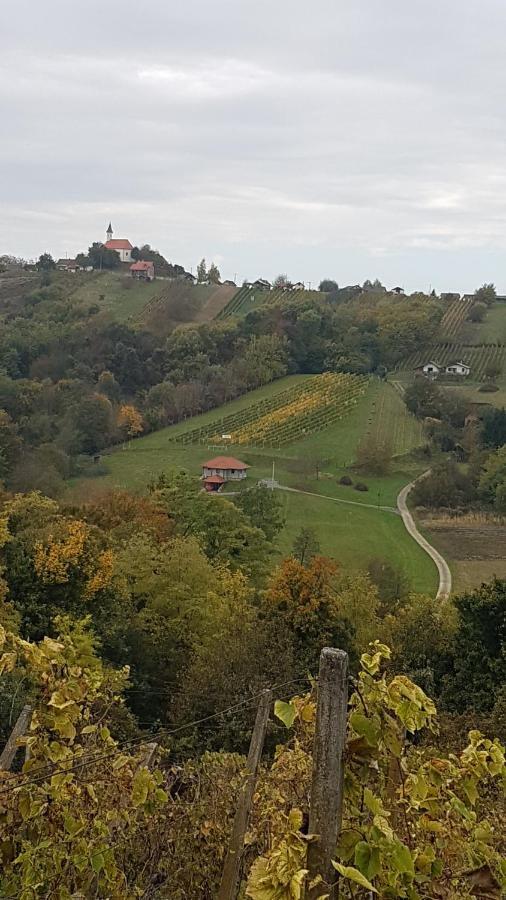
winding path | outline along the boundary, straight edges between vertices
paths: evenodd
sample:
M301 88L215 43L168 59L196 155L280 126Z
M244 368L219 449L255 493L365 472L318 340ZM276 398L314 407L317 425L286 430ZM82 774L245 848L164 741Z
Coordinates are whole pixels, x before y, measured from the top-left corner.
M433 560L438 570L439 578L439 585L436 598L440 599L449 595L451 591L452 583L452 576L448 565L446 561L442 556L423 536L418 530L412 515L409 510L407 504L407 497L417 481L425 477L429 474L429 470L407 485L399 492L397 499L397 506L406 529L411 536Z

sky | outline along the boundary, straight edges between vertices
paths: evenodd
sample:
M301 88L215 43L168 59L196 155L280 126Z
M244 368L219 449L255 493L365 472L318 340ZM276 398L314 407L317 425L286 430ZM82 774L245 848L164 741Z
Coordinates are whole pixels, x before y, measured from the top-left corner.
M494 281L500 293L506 293L506 71L504 60L505 0L233 0L43 0L6 0L0 30L0 252L31 258L47 250L55 256L73 256L104 236L111 219L115 237L128 237L133 244L149 243L172 261L194 271L201 256L218 263L224 279L273 278L280 273L314 286L326 276L345 286L377 277L390 288L398 284L407 290L470 291L483 282Z

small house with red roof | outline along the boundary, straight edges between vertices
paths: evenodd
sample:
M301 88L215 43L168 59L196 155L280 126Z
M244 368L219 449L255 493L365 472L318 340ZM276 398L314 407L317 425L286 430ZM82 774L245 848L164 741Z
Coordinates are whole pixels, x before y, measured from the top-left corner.
M243 462L232 457L220 456L210 460L202 465L202 481L207 492L219 491L223 484L228 481L237 481L246 478L249 466Z
M155 274L154 263L151 261L138 260L130 266L130 272L132 277L142 280L151 281L155 279Z
M109 250L113 250L117 252L122 263L128 263L132 262L131 252L133 248L133 246L128 239L113 239L113 230L110 222L106 234L105 248Z

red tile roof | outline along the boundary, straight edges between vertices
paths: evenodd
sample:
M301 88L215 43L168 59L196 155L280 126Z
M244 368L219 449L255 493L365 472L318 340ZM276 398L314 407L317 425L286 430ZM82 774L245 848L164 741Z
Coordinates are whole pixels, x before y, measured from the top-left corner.
M232 457L219 456L219 457L214 458L209 461L202 464L203 468L228 470L226 469L243 470L249 468L248 465Z
M139 271L144 271L154 267L154 263L150 261L139 260L134 263L130 266L130 270Z
M203 479L204 483L217 484L224 484L225 482L225 478L224 480L221 476L215 475L211 475Z
M125 250L129 250L133 249L133 245L131 245L130 241L126 239L111 239L104 244L105 248L111 250L118 250L122 249Z

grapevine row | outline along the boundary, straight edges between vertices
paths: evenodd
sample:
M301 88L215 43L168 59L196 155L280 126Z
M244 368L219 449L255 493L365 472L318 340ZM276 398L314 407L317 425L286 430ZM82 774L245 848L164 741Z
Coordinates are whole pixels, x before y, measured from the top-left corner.
M470 376L472 380L481 380L485 378L487 366L493 363L499 365L503 372L506 366L506 345L498 344L467 345L463 344L446 342L433 345L424 351L416 351L399 364L398 369L415 369L423 365L431 360L442 366L461 360L469 365L471 369Z
M293 441L325 429L350 411L365 391L368 380L365 376L358 376L341 373L326 373L311 378L275 395L253 403L242 410L212 421L207 424L176 435L173 439L176 443L189 444L200 443L218 445L223 443L223 435L231 435L227 442L238 445L268 447L282 447Z

